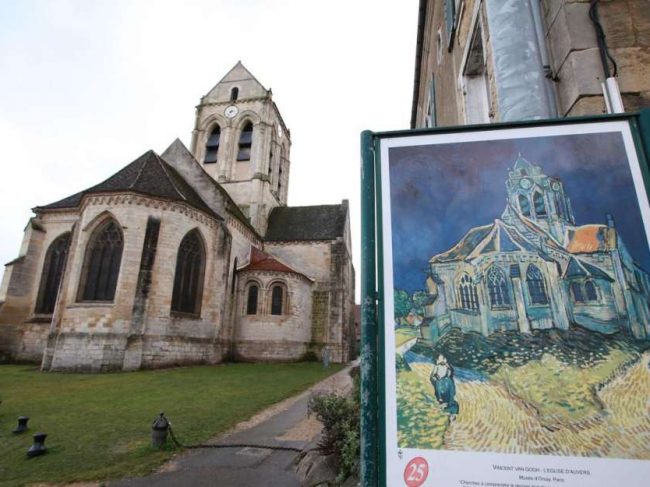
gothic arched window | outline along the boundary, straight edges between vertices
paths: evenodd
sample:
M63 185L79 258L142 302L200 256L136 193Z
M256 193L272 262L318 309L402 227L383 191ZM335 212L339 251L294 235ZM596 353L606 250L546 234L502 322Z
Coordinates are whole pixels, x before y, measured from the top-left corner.
M191 230L183 239L180 244L177 256L171 307L171 311L195 314L199 314L201 306L203 282L205 263L205 252L202 240L197 230Z
M530 202L527 196L519 193L518 198L520 210L523 215L527 217L531 217L531 211Z
M461 307L462 309L473 310L478 310L478 299L476 287L468 274L464 274L459 281L459 285L458 289Z
M590 280L587 280L585 284L585 293L586 301L598 301L598 295L596 286L594 282Z
M246 314L251 315L257 314L258 302L259 289L258 285L253 283L249 285L248 289L247 298Z
M238 98L239 91L238 87L233 87L231 90L230 97L230 101L233 102L237 100Z
M65 265L70 243L70 233L66 233L56 238L52 243L47 250L43 266L35 313L50 314L53 312L59 288Z
M490 299L491 308L499 307L510 306L510 299L505 273L500 268L494 265L489 268L487 275L487 279L488 291Z
M533 264L529 264L526 274L526 278L528 289L532 304L548 304L548 299L545 288L543 276L539 268Z
M284 314L285 297L286 293L285 287L281 284L276 284L272 287L271 294L271 315L280 315Z
M539 191L535 191L533 198L536 216L538 217L547 216L546 208L543 196Z
M89 241L86 251L84 270L84 276L81 287L81 299L85 301L113 301L115 293L120 267L123 248L123 235L119 226L114 220L110 219L95 229Z
M250 160L251 156L251 148L252 144L253 128L252 123L248 122L244 127L241 132L239 140L238 149L237 161L246 161Z
M584 302L584 298L583 294L582 289L579 282L571 282L570 287L571 293L575 302Z
M217 159L218 151L220 143L220 128L217 124L213 130L206 144L206 149L205 154L204 163L216 163Z

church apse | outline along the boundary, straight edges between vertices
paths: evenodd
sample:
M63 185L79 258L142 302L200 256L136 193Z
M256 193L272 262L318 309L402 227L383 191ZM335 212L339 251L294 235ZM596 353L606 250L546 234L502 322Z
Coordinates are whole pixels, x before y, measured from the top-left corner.
M618 234L612 215L606 215L606 224L577 225L570 199L561 178L546 175L540 166L532 164L519 154L505 182L507 202L503 213L490 224L471 228L453 247L430 258L427 279L434 304L428 307L429 313L425 318L425 326L429 339L434 342L452 328L489 335L494 332L512 330L526 333L532 330L553 328L568 329L571 323L602 333L615 333L624 329L637 338L646 338L649 313L648 305L650 297L648 273L636 263Z

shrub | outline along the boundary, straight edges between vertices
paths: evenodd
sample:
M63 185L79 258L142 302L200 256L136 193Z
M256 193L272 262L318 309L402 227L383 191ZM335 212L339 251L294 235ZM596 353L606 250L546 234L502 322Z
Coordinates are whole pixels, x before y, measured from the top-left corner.
M352 374L354 385L352 397L341 396L336 394L323 394L312 397L309 402L309 413L314 414L323 425L323 436L318 446L320 451L325 455L334 455L338 469L338 475L336 481L340 483L353 474L358 475L360 451L360 409L358 381L358 369L353 369Z

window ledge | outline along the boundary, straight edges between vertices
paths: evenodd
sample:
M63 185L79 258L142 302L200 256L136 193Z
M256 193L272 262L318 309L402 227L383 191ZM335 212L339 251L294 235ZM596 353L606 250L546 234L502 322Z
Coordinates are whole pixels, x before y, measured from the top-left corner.
M53 315L54 314L35 314L31 316L26 320L26 323L51 323Z
M201 315L196 313L192 313L176 311L171 311L170 313L170 317L177 319L182 319L199 320L201 319Z
M67 306L67 308L96 308L109 307L113 307L114 303L113 301L80 301L82 302L73 303Z

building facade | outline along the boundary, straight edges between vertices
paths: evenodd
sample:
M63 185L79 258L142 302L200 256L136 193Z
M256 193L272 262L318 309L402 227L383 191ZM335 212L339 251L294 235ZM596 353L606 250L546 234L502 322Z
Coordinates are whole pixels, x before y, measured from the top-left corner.
M290 165L290 134L269 91L263 87L240 62L199 102L190 150L177 139L161 155L149 150L105 181L54 203L36 207L26 229L18 258L6 264L0 292L0 359L40 361L42 370L130 370L183 364L216 363L227 360L295 360L318 356L327 348L333 361L347 361L354 346L354 269L352 265L348 203L297 208L287 206Z
M427 309L426 338L434 342L452 328L458 328L465 332L477 332L487 336L496 331L516 330L520 332L551 328L568 329L571 322L590 330L608 334L624 331L638 339L650 338L650 276L635 262L617 231L613 218L607 214L607 224L576 224L569 197L560 178L547 176L540 167L532 164L520 155L506 181L507 202L503 213L490 224L469 229L460 241L450 249L434 256L429 261L430 271L426 283L431 302Z
M634 111L650 106L650 6L647 0L582 1L578 0L420 0L411 128L515 121L599 114L617 110Z

